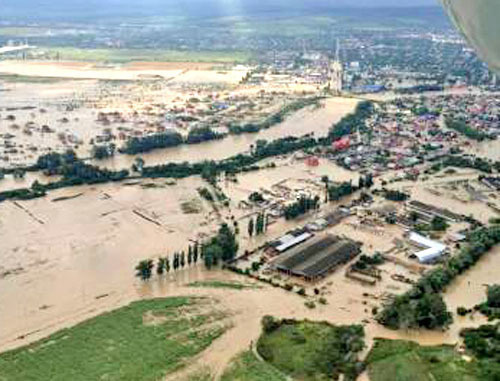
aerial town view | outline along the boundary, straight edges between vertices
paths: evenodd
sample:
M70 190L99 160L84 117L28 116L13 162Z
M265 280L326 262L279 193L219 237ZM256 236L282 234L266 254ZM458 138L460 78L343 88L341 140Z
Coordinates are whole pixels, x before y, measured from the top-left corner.
M0 381L235 381L357 381L500 381L500 37L500 4L495 0L163 0L52 0L0 0Z

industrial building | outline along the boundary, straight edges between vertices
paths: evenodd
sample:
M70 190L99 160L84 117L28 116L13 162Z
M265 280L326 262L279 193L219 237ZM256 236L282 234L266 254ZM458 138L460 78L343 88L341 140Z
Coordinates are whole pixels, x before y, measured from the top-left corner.
M424 249L414 254L421 264L429 263L441 257L445 252L447 247L443 244L432 240L419 234L412 232L409 237L411 244L418 247Z
M284 254L278 257L272 265L273 268L289 275L297 276L309 281L314 281L324 276L338 266L347 262L355 257L361 252L360 248L360 244L349 239L331 235L327 235L311 239L308 243L295 248Z

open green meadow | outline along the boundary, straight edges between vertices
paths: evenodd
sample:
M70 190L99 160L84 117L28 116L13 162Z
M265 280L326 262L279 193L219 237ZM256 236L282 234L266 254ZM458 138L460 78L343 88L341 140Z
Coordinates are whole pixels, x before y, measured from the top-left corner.
M26 347L0 354L0 381L29 381L34 380L69 381L113 380L127 381L156 381L177 370L189 362L190 358L200 353L225 332L223 320L225 316L222 312L218 311L206 299L178 298L144 300L91 319L71 328L62 330L44 339Z
M256 357L251 351L246 351L237 356L226 370L221 378L221 381L286 381L286 377L273 367L267 363L259 360Z
M266 324L267 316L264 321L264 332L258 341L257 348L260 355L269 363L284 373L294 378L305 381L311 381L337 379L343 374L345 380L355 380L362 369L362 365L358 358L358 354L364 346L364 332L362 326L334 326L326 322L294 321L287 320L281 321L276 321Z
M481 380L477 375L477 367L475 362L467 362L455 351L453 347L444 345L440 346L424 347L412 342L393 340L377 339L374 345L366 360L370 381L470 381Z

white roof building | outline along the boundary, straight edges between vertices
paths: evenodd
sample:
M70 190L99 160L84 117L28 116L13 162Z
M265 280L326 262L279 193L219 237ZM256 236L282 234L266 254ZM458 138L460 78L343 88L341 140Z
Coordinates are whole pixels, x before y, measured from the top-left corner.
M312 234L308 233L309 232L305 232L298 236L295 236L291 234L288 234L284 236L280 239L280 245L275 248L280 253L285 251L303 242L312 237Z
M447 247L443 243L435 241L414 232L410 233L409 240L415 245L425 249L414 254L421 263L428 263L437 258L441 257L445 252Z

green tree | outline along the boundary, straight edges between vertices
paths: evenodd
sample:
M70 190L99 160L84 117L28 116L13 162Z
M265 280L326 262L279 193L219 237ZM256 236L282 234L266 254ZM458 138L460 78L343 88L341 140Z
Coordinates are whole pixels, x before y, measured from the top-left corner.
M162 275L165 271L166 267L166 258L160 257L157 262L157 268L156 266L157 273L158 275Z
M326 175L324 176L323 176L321 180L325 185L325 203L328 203L329 201L329 185L330 181L328 176Z
M183 250L180 256L180 265L183 269L185 267L186 261L185 257L185 253Z
M197 263L198 261L199 251L199 247L197 241L194 245L193 250L193 259L194 263Z
M170 261L169 257L165 257L165 269L166 273L169 273L171 269Z
M487 294L487 305L492 308L500 308L500 285L493 285L488 287Z
M250 237L252 237L254 233L254 221L252 217L251 217L248 224L248 233Z
M152 275L152 271L154 267L154 263L153 260L149 259L147 260L143 260L139 262L135 269L136 271L136 276L145 281L150 279Z
M193 260L193 254L191 245L189 245L188 250L187 260L189 267L192 264Z

